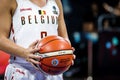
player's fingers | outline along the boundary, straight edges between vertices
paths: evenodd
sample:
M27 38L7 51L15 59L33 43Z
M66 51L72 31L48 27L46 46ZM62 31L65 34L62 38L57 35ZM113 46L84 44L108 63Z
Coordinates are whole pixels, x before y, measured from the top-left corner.
M74 61L72 59L72 65L74 65Z
M73 60L76 59L76 55L75 54L72 55L73 57L72 56Z
M31 48L30 52L33 53L38 52L40 49L36 47L37 48Z
M72 66L73 64L74 66L74 59L77 57L73 54Z
M34 53L39 51L41 49L38 47L36 47L36 42L32 44L27 48L30 53Z
M31 62L31 61L36 64L38 64L39 60L40 62L41 56L36 55L32 54L29 54L27 58L26 57L26 61ZM33 60L34 60L34 61L33 62Z
M76 50L74 49L76 48L72 47L73 52Z
M76 59L76 55L73 54L73 59Z
M39 61L40 61L40 60L42 57L38 55L33 54L31 57L31 58L36 60Z
M31 59L28 61L34 64L40 64L40 62L34 59Z
M42 54L41 56L39 52L34 53L35 56L39 56L38 62L39 61L43 58Z
M34 64L40 64L40 62L36 59L38 58L33 58L29 57L25 60L27 61ZM40 59L39 57L38 59Z
M35 47L36 45L39 41L40 40L38 40L34 41L32 44L31 43L29 47Z

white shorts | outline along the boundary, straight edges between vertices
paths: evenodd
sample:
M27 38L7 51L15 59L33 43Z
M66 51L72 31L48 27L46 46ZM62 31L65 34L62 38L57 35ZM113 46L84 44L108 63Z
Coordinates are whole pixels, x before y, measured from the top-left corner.
M54 75L48 75L41 72L35 69L34 67L28 65L31 65L29 64L24 64L24 67L22 63L22 66L21 64L11 63L13 64L9 64L6 69L4 80L63 80L62 74L53 76Z

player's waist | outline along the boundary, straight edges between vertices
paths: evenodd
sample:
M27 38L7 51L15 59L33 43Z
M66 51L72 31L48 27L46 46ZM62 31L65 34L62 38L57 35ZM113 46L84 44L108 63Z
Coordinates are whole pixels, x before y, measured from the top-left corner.
M15 57L13 56L11 57L10 58L10 63L19 63L23 64L30 63L28 62L24 59L19 57Z

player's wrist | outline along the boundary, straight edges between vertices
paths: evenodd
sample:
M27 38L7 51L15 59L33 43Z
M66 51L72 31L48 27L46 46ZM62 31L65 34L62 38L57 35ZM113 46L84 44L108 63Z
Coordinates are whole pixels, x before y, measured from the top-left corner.
M23 49L22 58L24 58L27 62L29 59L29 54L26 48L24 51Z

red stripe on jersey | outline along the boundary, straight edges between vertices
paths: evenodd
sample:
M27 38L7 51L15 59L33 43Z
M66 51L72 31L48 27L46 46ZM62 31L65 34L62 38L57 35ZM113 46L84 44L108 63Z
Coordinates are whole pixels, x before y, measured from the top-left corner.
M13 34L14 32L13 26L12 25L11 30Z

